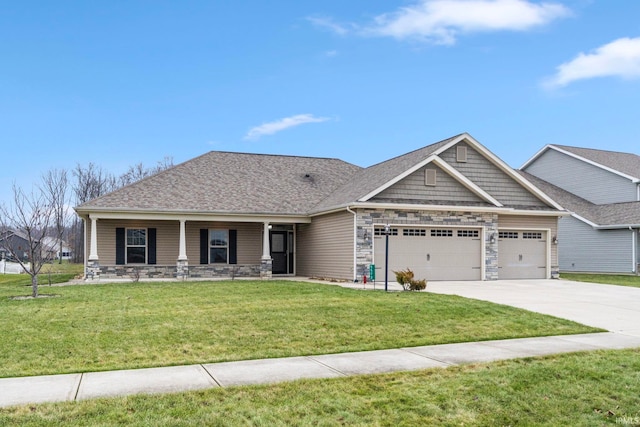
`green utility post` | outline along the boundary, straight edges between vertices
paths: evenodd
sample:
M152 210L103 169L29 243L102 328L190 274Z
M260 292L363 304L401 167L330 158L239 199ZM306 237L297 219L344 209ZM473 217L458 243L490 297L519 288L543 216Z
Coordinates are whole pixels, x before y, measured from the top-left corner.
M374 264L370 264L369 269L369 277L372 282L375 281L376 277L375 276L375 266Z

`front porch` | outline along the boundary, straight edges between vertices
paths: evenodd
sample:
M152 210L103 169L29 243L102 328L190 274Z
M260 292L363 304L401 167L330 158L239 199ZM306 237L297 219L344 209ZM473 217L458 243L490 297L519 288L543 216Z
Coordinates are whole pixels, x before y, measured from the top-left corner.
M170 219L142 218L115 218L91 214L85 221L85 247L89 249L85 264L85 280L157 280L164 279L185 280L189 279L256 278L267 280L275 276L294 276L296 259L295 247L297 222L289 218L278 218L257 222L248 218L232 221L227 218L175 218Z

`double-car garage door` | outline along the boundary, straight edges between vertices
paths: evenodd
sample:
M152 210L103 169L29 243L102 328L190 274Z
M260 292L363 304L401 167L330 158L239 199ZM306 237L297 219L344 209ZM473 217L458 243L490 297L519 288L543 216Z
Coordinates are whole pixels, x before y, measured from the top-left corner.
M409 268L414 272L417 279L426 279L430 281L449 280L482 280L483 271L482 267L483 257L482 232L480 228L414 227L392 227L389 236L389 280L396 280L393 271ZM498 247L498 279L530 279L547 277L547 247L545 231L534 231L507 230L499 232ZM385 237L383 228L374 228L374 260L376 267L376 280L384 280L385 268Z
M393 271L409 268L414 272L417 279L438 280L482 280L481 257L482 252L481 239L481 230L477 228L463 229L447 228L443 227L435 228L411 228L393 227L389 236L389 270L390 280L396 280ZM376 278L384 280L385 262L385 237L381 229L375 228L374 255L377 269Z

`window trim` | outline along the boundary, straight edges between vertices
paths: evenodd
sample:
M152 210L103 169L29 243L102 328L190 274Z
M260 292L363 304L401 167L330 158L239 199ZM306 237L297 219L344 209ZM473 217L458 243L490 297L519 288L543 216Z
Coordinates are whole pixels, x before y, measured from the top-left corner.
M124 252L124 259L125 265L133 264L138 265L146 265L148 262L148 228L144 227L125 227ZM135 245L129 244L129 230L144 230L144 245ZM128 248L138 248L140 247L144 247L144 262L140 263L136 262L130 262Z
M209 264L220 265L230 265L230 230L222 228L209 228L208 231L208 243L207 241L208 249L208 260ZM212 242L211 233L215 231L224 231L226 234L226 245L213 245ZM226 249L226 262L214 262L211 258L211 249L220 249L222 248Z

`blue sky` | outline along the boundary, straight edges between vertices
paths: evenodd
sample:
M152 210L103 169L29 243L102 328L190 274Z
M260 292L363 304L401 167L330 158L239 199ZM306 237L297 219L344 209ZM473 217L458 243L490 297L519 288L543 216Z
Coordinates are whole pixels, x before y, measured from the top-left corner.
M266 1L262 0L206 1L48 1L0 1L0 138L2 162L0 166L0 201L8 199L12 182L27 188L46 170L93 162L118 175L130 165L142 162L150 167L169 155L177 164L211 150L334 157L365 167L466 131L513 167L518 167L546 144L561 144L640 153L640 0L468 0Z

